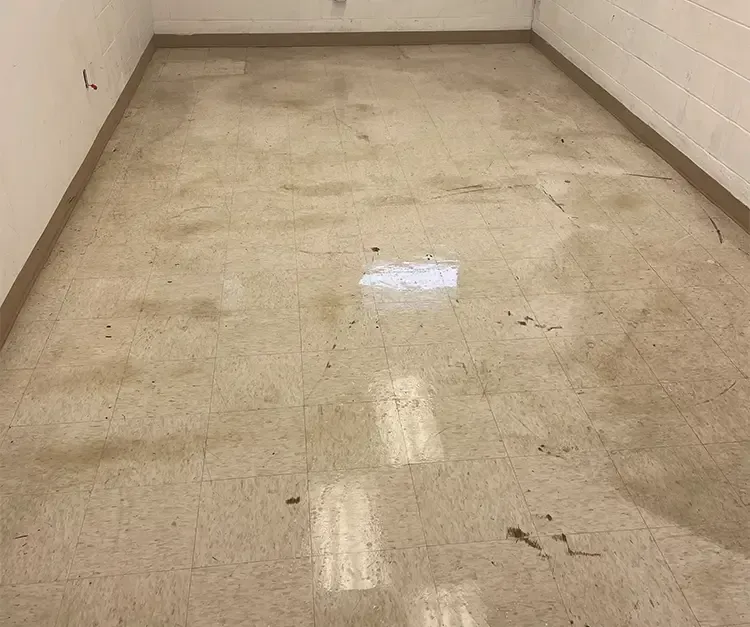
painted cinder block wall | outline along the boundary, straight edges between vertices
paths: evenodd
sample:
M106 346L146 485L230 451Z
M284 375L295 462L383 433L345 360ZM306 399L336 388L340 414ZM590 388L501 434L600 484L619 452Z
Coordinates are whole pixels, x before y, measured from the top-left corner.
M553 46L714 177L746 204L750 204L750 0L537 0L533 29Z
M155 32L160 33L216 33L348 31L437 30L510 30L527 29L531 27L533 0L349 0L342 2L326 0L154 0Z
M4 88L0 102L0 289L0 298L2 302L47 224L131 74L153 34L153 17L150 0L2 0L0 6L0 82ZM96 91L84 89L82 69L87 69L91 81L100 88Z

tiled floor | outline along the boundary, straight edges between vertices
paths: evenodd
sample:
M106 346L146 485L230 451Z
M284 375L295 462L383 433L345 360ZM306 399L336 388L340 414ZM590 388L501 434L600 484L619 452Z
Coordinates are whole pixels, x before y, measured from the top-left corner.
M719 627L750 624L750 239L529 46L159 51L0 357L0 624L48 627L293 626Z

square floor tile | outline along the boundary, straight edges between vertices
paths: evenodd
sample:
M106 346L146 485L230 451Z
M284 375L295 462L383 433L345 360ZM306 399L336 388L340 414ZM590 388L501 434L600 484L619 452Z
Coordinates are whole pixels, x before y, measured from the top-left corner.
M486 393L492 394L516 391L554 389L568 389L570 385L553 350L546 339L525 339L488 343L473 343L469 345L470 351Z
M81 530L71 571L72 577L82 577L189 568L191 564L200 486L196 484L129 488L94 491L89 501L84 524Z
M564 456L525 457L514 459L512 463L537 528L541 534L607 531L645 527L645 524L606 452L593 452Z
M578 397L607 449L611 450L658 446L669 446L698 443L696 436L677 408L661 387L655 386L631 386L580 390Z
M315 603L316 623L333 627L352 625L419 625L425 627L437 627L441 624L440 613L426 550L422 548L347 554L329 554L316 557L314 561Z
M217 412L240 411L279 407L302 406L302 374L299 354L283 354L281 355L261 355L220 358L216 360L216 368L210 409Z
M97 488L111 488L188 483L200 481L202 476L208 417L180 415L171 417L154 417L115 421L110 425L96 481Z
M552 227L544 224L532 226L518 226L511 228L492 229L492 234L500 249L504 258L509 260L528 259L546 259L562 253L563 247L559 237ZM534 267L534 264L520 264L519 267L529 268Z
M52 490L91 489L96 475L100 457L107 434L108 423L103 422L63 425L21 426L9 428L0 445L0 492L18 492Z
M219 328L218 356L226 356L296 352L300 352L300 324L298 309L288 310L255 310L222 316Z
M427 234L437 259L446 260L481 260L502 259L503 255L489 230L485 228L454 230L447 229L429 230Z
M21 494L0 496L0 549L3 559L0 563L0 583L4 586L9 584L60 581L66 578L73 558L89 495L82 491L69 492L52 492L48 494Z
M656 381L651 371L629 338L624 335L580 336L565 338L552 338L551 343L572 385L577 388L584 388L647 384Z
M658 448L612 453L612 458L634 501L638 505L647 524L652 528L675 525L693 528L719 526L746 521L746 511L735 491L725 479L719 468L702 446L684 446L671 448Z
M750 505L750 441L724 444L711 444L706 447L710 455L717 464L727 479L736 488L744 505Z
M386 346L409 346L442 342L463 342L463 335L451 303L439 302L395 303L382 304L378 306L379 323Z
M504 457L506 452L493 416L485 397L481 396L468 396L451 398L417 398L397 401L400 419L405 439L408 458L410 463Z
M651 332L687 330L700 328L697 322L683 305L673 294L670 290L627 290L611 292L604 292L600 294L627 332Z
M314 553L341 553L423 546L425 542L411 475L408 468L393 469L357 470L334 473L310 473L310 496L312 535Z
M136 417L173 415L181 413L204 414L209 411L214 365L214 360L190 360L182 361L143 363L132 363L127 366L115 409L115 417L119 419Z
M211 414L206 447L204 478L208 480L306 472L306 449L304 419L302 407L263 410L233 413Z
M494 259L495 260L471 261L463 261L458 264L456 281L456 285L447 284L451 296L455 299L486 297L495 297L519 294L518 286L510 269L504 260Z
M539 552L525 543L514 541L504 541L429 547L429 557L445 625L461 625L472 620L474 624L501 625L505 622L519 627L535 627L540 624L555 627L568 627L568 620L547 561L540 558Z
M324 403L364 402L393 399L393 388L385 352L382 348L378 348L341 351L334 350L317 353L306 353L302 356L304 379L304 400L306 405L316 405Z
M600 450L603 446L576 395L572 390L546 390L521 392L494 395L490 397L490 403L502 437L510 456L543 455L559 455L584 451Z
M229 275L224 282L222 306L225 311L241 311L249 309L288 309L297 307L298 303L297 294L297 275L295 270L279 270L275 271L263 269L253 272L247 271Z
M576 627L587 625L637 625L645 627L660 627L670 625L698 626L673 575L648 530L569 535L563 534L542 540L543 550L550 556L550 564L568 614Z
M455 311L467 342L475 342L542 337L543 332L541 327L534 318L533 313L525 298L521 296L510 296L502 298L483 298L461 299L454 302Z
M715 379L742 376L737 369L705 331L687 331L667 332L655 334L635 334L631 336L636 347L652 369L660 381L685 381Z
M130 359L142 362L151 361L167 361L197 359L209 359L215 357L219 321L218 317L173 316L142 316L138 322L130 354Z
M686 383L666 383L665 388L701 441L705 443L720 442L730 442L750 439L750 381L739 378Z
M17 316L16 323L38 321L53 321L57 319L61 308L70 287L71 280L60 278L54 275L43 273L37 279L25 301L22 309Z
M375 288L371 287L379 273L377 269L370 269L363 275L362 268L341 268L333 273L330 268L314 269L306 269L300 268L298 275L299 293L299 307L331 308L371 303L373 299L373 292Z
M747 620L750 615L750 594L745 584L750 576L750 559L748 555L749 544L746 535L731 529L707 534L677 527L670 527L652 531L656 542L675 576L690 607L702 626L735 625Z
M557 294L533 296L529 299L529 304L536 317L536 322L550 336L589 335L613 333L621 332L622 328L607 306L597 294L591 293L579 294Z
M387 466L400 466L407 463L406 448L395 401L381 401L372 403L349 403L345 404L309 406L305 409L308 467L310 471L326 471Z
M4 344L0 349L0 370L28 369L35 367L44 349L54 325L52 321L41 321L27 322L17 321L13 327Z
M576 258L577 263L596 289L603 290L645 290L662 288L666 287L662 280L640 254L636 253L616 254L589 256L580 256Z
M114 405L124 373L124 366L84 366L71 368L65 367L35 370L19 407L14 424L19 425L29 425L57 423L84 422L106 420L112 417Z
M256 624L271 624L281 627L314 627L313 611L312 568L309 559L300 559L216 567L193 570L190 589L190 624L194 627L213 627L218 624L228 627L239 627L250 622Z
M79 279L72 281L59 314L59 319L102 318L128 318L137 317L142 305L146 284L146 277L123 277L121 278Z
M414 465L412 469L420 511L428 544L451 544L505 539L509 528L519 528L529 532L533 529L530 516L510 463L504 459L494 459Z
M217 316L221 311L221 303L223 279L221 274L196 275L175 273L170 275L155 275L150 278L145 295L143 310L145 314L166 315Z
M60 366L114 365L127 359L136 326L136 319L98 319L87 321L69 320L56 322L38 363L39 367L46 368Z
M547 257L519 259L511 262L510 267L521 288L526 296L537 294L559 294L584 292L592 289L591 283L572 257L563 255L555 255Z
M0 590L0 618L7 627L21 627L31 625L42 627L55 627L65 583L50 584L32 584L9 586L3 586Z
M358 304L346 306L330 307L323 306L303 307L299 311L300 318L303 350L312 352L328 350L341 350L379 347L383 346L383 339L381 334L378 313L373 305Z
M308 495L306 476L297 474L257 477L205 482L202 487L201 502L195 549L194 567L303 557L310 554Z
M29 369L25 370L3 371L0 377L0 424L5 425L10 424L16 413L17 408L21 402L28 385L32 377L33 370Z
M57 625L61 627L108 627L112 625L135 624L150 627L185 624L187 613L188 591L190 587L190 570L72 580L68 582Z

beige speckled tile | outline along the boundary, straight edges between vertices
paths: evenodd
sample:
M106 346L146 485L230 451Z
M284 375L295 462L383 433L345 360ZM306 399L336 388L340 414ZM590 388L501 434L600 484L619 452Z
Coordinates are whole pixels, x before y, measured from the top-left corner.
M141 308L146 287L146 277L123 277L119 278L81 279L73 280L59 314L59 319L104 318L128 318L137 317Z
M118 362L124 362L129 353L136 326L136 318L121 319L67 320L57 322L51 332L44 350L38 362L39 368L47 368L59 366L74 366L113 365Z
M543 224L531 227L522 225L512 228L493 229L492 234L500 249L504 258L509 260L530 259L545 259L561 253L563 249L559 236L551 226ZM522 264L518 267L533 268L534 264Z
M257 477L206 482L202 484L201 502L195 548L195 567L302 557L310 554L310 547L307 479L304 474Z
M0 424L5 425L10 424L14 417L17 409L22 400L25 391L33 375L34 370L29 369L25 370L4 371L0 377Z
M520 286L526 296L538 294L560 294L585 292L592 289L592 284L577 264L573 258L567 255L555 255L545 257L520 259L511 262L510 267Z
M108 422L93 422L67 425L52 425L11 427L0 444L0 492L18 492L52 490L90 489L93 485L107 433Z
M303 408L282 408L234 413L212 414L208 431L204 476L208 480L306 472L306 450Z
M296 307L298 303L296 270L272 270L264 269L255 271L248 270L241 273L229 274L224 282L222 302L222 306L225 311L240 311L248 309L287 309Z
M533 317L533 312L524 297L517 295L500 298L483 298L461 299L453 303L461 328L468 342L480 342L484 341L542 337L543 332Z
M35 367L44 348L54 324L50 321L37 321L29 322L17 321L13 327L4 344L0 349L0 371L18 369L29 369Z
M750 293L738 285L720 285L718 286L695 287L675 290L675 294L689 311L701 324L708 331L725 328L735 325L742 327L750 318ZM750 261L750 254L746 257Z
M631 336L634 344L660 381L685 381L740 377L741 373L737 369L705 331L695 330L645 334L635 334Z
M666 258L653 260L647 256L646 258L663 281L670 287L675 289L699 286L728 285L735 284L735 281L728 272L715 261L708 252L702 249L696 248L691 250L676 251Z
M329 554L316 557L314 562L315 612L316 624L337 627L352 625L396 625L430 627L437 627L441 624L440 613L426 549L422 548L345 554Z
M435 257L441 260L461 260L459 261L501 259L503 256L498 245L489 230L485 228L465 229L458 230L446 229L428 230L427 235L431 243Z
M469 353L464 343L387 347L387 353L396 396L401 399L426 398L437 396L456 396L481 394L482 389Z
M602 292L600 295L610 308L625 330L629 332L653 332L691 330L700 328L698 323L669 289L651 289L649 290L626 290L610 292Z
M675 576L693 612L703 627L716 627L722 625L734 625L750 618L750 593L746 584L750 577L750 565L748 536L735 529L694 531L677 527L669 527L652 531L656 542Z
M580 390L578 397L607 449L611 450L658 446L669 446L698 443L695 433L674 404L659 385L603 388Z
M299 312L295 309L289 310L250 310L235 314L224 315L221 319L219 331L218 355L222 357L240 355L271 353L300 352L300 331Z
M58 581L66 578L74 553L89 495L82 491L69 492L53 492L46 494L23 494L0 496L0 553L4 556L0 566L0 583L3 587L8 584Z
M164 625L179 625L186 624L188 593L190 585L190 570L181 571L163 572L72 580L67 584L57 625L61 627L114 627L131 624L146 627L160 627Z
M719 468L702 446L685 446L681 447L612 452L612 458L630 493L650 528L677 525L691 528L720 526L747 520L747 513L735 491L725 479Z
M102 366L61 367L57 368L35 370L19 407L14 424L19 425L28 425L106 420L112 417L114 405L124 373L124 366L118 365L112 367Z
M637 625L645 627L665 627L676 625L687 627L699 627L693 616L672 573L647 529L571 535L542 539L543 550L551 557L549 562L564 604L574 627L589 625Z
M310 471L326 471L387 466L401 466L407 462L405 442L395 401L386 400L372 403L352 403L333 405L308 406L305 410L305 424L307 435L307 447L308 467Z
M127 243L112 243L103 239L93 243L86 249L77 268L74 278L148 277L151 271L155 254L155 247L140 234Z
M425 542L411 475L408 468L389 469L384 468L375 470L353 470L342 472L310 473L310 486L311 529L314 553L341 553L422 546Z
M209 410L214 366L214 360L189 360L184 361L141 363L132 363L127 366L115 408L115 419L127 419L132 417L173 415L183 412L193 414L205 414Z
M208 417L180 415L169 417L153 417L114 422L109 429L96 480L96 488L114 488L196 482L200 481L202 474Z
M746 319L744 322L728 326L728 327L710 330L710 334L716 342L721 350L726 354L743 374L746 377L750 377L750 319Z
M211 409L218 412L237 411L302 405L302 374L299 354L283 354L279 355L258 355L220 358L216 360L216 368L211 403Z
M581 405L576 394L571 389L532 391L493 395L489 400L502 437L510 456L542 455L557 455L585 451L593 451L602 449L602 444Z
M572 385L577 388L603 387L655 383L655 377L627 335L621 335L584 336L552 338L551 343Z
M74 577L82 577L189 568L191 564L200 486L196 484L122 488L94 491L89 501L70 573Z
M467 396L450 398L416 398L397 401L400 419L405 439L409 463L505 457L506 453L495 420L485 397L481 396Z
M322 306L301 307L299 314L300 318L303 350L311 352L336 349L341 350L363 348L381 347L383 343L377 311L373 305L361 304L332 307Z
M542 625L553 627L567 627L569 623L547 561L540 558L539 551L520 541L501 541L450 546L429 547L429 557L445 625L462 625L466 624L493 625L511 624L518 627L535 627Z
M550 347L546 339L526 339L488 343L473 343L468 346L486 393L491 394L526 390L567 389L570 385L554 352Z
M36 281L25 301L22 310L18 313L17 322L51 321L57 318L72 281L44 273Z
M23 627L27 626L48 627L55 627L65 584L61 583L30 584L0 587L0 619L5 627Z
M706 447L709 453L729 481L739 493L741 499L745 505L750 505L750 442L742 442L723 444L711 444Z
M330 308L371 303L373 299L373 288L367 285L362 284L363 276L362 268L341 268L334 272L329 268L300 269L298 277L299 297L300 307Z
M582 293L580 294L555 294L534 296L529 299L530 306L535 315L537 324L540 324L547 334L551 336L557 336L609 334L622 332L622 328L605 303L597 293Z
M750 439L750 380L740 379L724 379L687 383L666 383L665 389L681 411L692 428L703 443L726 442Z
M201 317L174 315L162 316L153 316L147 315L139 319L130 353L131 360L142 362L153 361L166 361L200 359L212 359L215 355L219 322L219 317Z
M533 528L531 518L509 461L504 459L489 459L414 465L412 469L421 516L428 544L449 544L506 539L508 528L516 527L530 533Z
M399 346L428 344L440 342L463 342L463 336L451 303L443 301L431 302L398 303L387 303L378 305L379 323L386 346Z
M195 569L192 574L190 593L190 626L195 627L213 627L218 624L228 627L238 627L249 624L271 624L281 627L313 627L313 598L311 564L309 559L300 559Z
M457 299L487 297L502 297L519 294L518 285L507 263L499 258L492 260L462 261L458 264L456 284L452 285L446 278L446 286L451 297Z
M167 275L155 275L150 278L146 289L143 306L143 313L164 316L168 315L215 316L221 312L221 303L223 280L222 274L196 275L175 273Z
M665 284L639 253L625 253L591 256L580 256L575 260L596 289L605 290L643 290L664 288Z
M512 463L530 510L534 517L537 530L542 534L606 531L646 527L607 453L599 450L586 453L562 456L526 457L513 459Z
M304 375L305 405L315 405L325 403L364 402L393 399L393 388L384 349L380 348L341 351L335 350L318 353L305 353L302 358Z

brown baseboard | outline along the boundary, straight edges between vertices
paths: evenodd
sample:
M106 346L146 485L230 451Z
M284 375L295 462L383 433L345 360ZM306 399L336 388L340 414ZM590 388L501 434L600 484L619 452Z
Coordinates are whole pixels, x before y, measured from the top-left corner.
M647 146L653 150L683 176L698 190L741 226L746 231L750 232L750 208L738 199L726 188L659 133L633 113L619 100L569 60L542 37L534 32L531 37L531 43L554 64L615 117Z
M475 30L473 31L394 31L372 32L319 32L297 33L229 33L180 35L176 34L158 34L154 37L156 48L210 47L294 47L317 46L378 46L401 45L458 44L530 43L531 30Z
M92 145L72 180L44 230L0 307L0 348L3 345L35 281L45 264L61 232L65 226L96 166L100 157L129 104L138 87L155 50L153 38L144 51L130 78L110 113L104 122Z

